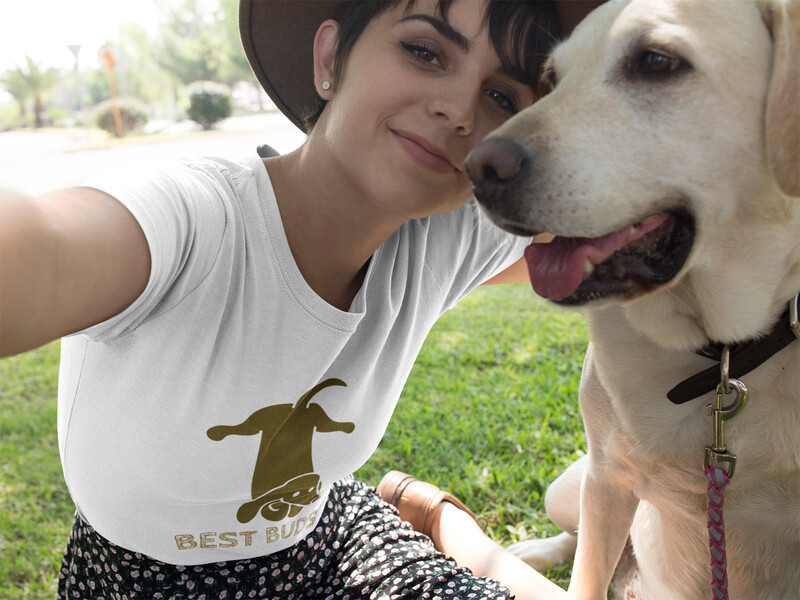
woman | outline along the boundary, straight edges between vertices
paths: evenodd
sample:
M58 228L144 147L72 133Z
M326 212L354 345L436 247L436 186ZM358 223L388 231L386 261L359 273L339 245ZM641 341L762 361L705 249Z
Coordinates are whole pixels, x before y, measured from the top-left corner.
M368 487L349 477L377 447L421 343L437 318L475 286L516 262L525 243L492 227L473 202L463 163L471 147L511 115L532 103L540 62L558 28L551 3L452 1L316 2L243 0L241 18L243 41L253 68L281 109L297 123L308 110L309 140L285 157L193 160L152 169L100 175L83 187L57 192L37 200L5 199L0 216L2 262L1 354L18 353L63 335L59 396L59 438L65 479L78 510L61 572L59 598L291 598L544 597L561 591L492 543L454 499L410 480L390 481L382 488L402 509L417 489L426 508L421 519L437 546L473 570L473 574L434 550L427 538L402 525L395 510Z

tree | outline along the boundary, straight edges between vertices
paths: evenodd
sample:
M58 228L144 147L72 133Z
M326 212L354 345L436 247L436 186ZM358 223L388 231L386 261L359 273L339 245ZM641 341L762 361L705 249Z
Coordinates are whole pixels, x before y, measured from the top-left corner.
M116 69L119 75L118 79L120 95L138 98L144 101L151 107L162 106L169 102L173 76L161 68L156 58L155 43L142 26L135 24L121 24L119 28L119 38L115 45L117 49L119 59Z
M162 14L162 23L160 29L160 40L157 59L160 66L177 77L184 85L197 80L208 80L219 81L223 56L224 36L215 2L208 0L172 0L159 3Z
M15 97L20 105L21 119L25 114L25 102L33 99L34 124L37 128L43 125L44 104L43 100L45 95L50 92L60 78L60 70L53 68L44 69L27 54L25 68L18 65L10 71L0 81L11 95Z
M29 83L23 71L18 67L13 70L6 73L4 77L0 79L0 83L4 88L18 103L19 111L20 123L24 124L27 112L26 108L26 104L30 96Z
M238 27L238 0L162 0L159 4L161 16L160 41L156 59L163 68L173 74L184 84L199 80L214 81L229 84L253 78L240 41Z
M226 59L223 79L230 86L238 81L246 81L251 80L258 85L242 47L239 30L239 0L220 0L221 23L223 27Z

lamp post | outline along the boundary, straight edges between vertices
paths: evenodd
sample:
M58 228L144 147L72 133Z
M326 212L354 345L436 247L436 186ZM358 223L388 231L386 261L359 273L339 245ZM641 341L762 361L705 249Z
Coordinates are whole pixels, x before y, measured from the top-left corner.
M98 51L98 57L102 66L106 68L108 78L112 104L112 110L114 118L117 137L123 138L123 129L121 116L117 101L117 95L113 72L113 68L116 63L116 59L111 48L110 44L106 43Z
M82 119L84 130L86 130L88 123L88 119L86 113L86 108L83 90L83 83L79 68L79 55L81 48L81 44L73 44L67 46L75 58L75 64L74 68L77 85L78 107Z

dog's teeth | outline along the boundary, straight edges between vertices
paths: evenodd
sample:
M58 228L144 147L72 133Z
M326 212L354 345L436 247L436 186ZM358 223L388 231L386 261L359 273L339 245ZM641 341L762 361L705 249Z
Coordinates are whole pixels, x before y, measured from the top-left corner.
M652 222L661 218L658 214L649 217L643 220L641 224L644 225L648 224Z
M588 258L585 261L583 272L584 277L591 275L594 270L595 266Z

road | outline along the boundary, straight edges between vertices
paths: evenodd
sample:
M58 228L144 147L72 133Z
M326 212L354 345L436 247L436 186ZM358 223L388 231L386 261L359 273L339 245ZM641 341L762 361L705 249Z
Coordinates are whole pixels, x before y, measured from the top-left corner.
M185 156L213 156L234 157L255 151L257 146L267 143L284 154L302 144L304 135L279 113L263 113L256 115L229 118L222 122L217 130L210 132L191 132L192 126L184 123L175 125L166 133L103 146L89 133L82 131L17 131L0 133L0 187L35 195L63 187L79 185L90 176L105 169L147 161L160 161L167 158Z

